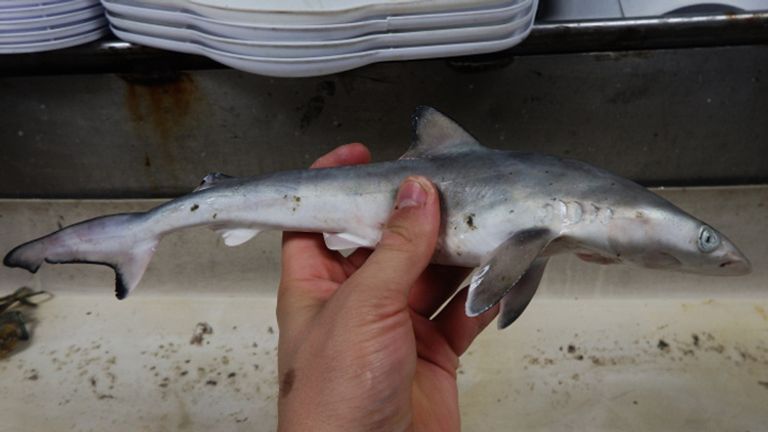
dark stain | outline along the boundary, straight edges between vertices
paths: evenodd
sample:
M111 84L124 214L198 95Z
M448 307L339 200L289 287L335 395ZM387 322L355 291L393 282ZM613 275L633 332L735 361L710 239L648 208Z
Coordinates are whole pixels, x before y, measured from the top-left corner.
M236 373L234 372L232 372L228 374L227 377L230 378L234 378L236 375Z
M665 340L661 339L660 339L657 344L657 348L662 351L667 352L671 351L670 350L670 345Z
M336 85L334 81L327 80L320 82L317 86L317 90L320 95L330 97L334 96L336 92Z
M325 103L325 97L317 95L310 98L308 102L301 107L302 114L300 120L299 129L302 133L306 131L314 120L318 118L324 109Z
M215 386L219 383L215 380L207 380L205 384L211 386Z
M184 124L199 97L197 86L192 77L188 74L181 72L174 71L146 74L122 74L118 76L124 80L127 86L126 91L126 108L133 123L141 126L148 124L161 140L167 142L174 135L183 129ZM145 157L146 167L149 159Z
M215 213L212 215L212 219L214 219L214 221L217 217L217 213Z
M274 334L274 331L272 327L270 325L267 330L268 333L270 334Z
M569 344L567 348L567 352L572 354L576 352L576 347L574 345L570 344Z
M199 209L199 205L195 203L191 206L190 211L193 212Z
M590 356L590 359L595 366L604 366L606 363L605 359L595 356Z
M151 166L151 161L148 153L145 152L144 165L146 168L150 168Z
M768 388L768 381L757 381L758 385L765 387L767 390Z
M698 348L700 345L700 338L697 334L693 333L692 336L694 346Z
M316 95L312 97L303 105L298 110L302 112L299 125L300 132L305 132L309 127L322 113L325 107L326 98L334 96L336 92L336 86L334 81L321 81L316 88Z
M649 92L649 88L646 84L641 86L635 87L620 90L615 93L610 97L607 100L608 103L617 104L630 104L638 101L644 98Z
M469 229L471 230L475 230L479 227L477 227L474 222L474 218L477 216L473 213L471 213L465 217L465 222Z
M283 377L280 383L279 388L279 392L280 398L284 398L288 396L292 390L295 383L295 371L291 368Z

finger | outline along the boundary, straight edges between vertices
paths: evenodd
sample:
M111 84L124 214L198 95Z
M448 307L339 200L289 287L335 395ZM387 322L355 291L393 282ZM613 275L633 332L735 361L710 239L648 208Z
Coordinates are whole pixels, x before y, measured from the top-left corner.
M311 168L324 168L348 165L352 165L369 163L371 159L370 151L362 143L352 143L337 147L333 150L317 159L311 166Z
M419 276L410 293L408 304L414 312L426 318L430 318L456 291L460 284L472 270L470 269L461 267L438 265L431 265Z
M348 278L350 276L361 267L372 253L373 250L365 248L359 248L349 255L344 262L344 269Z
M397 195L395 208L374 251L359 270L340 288L354 290L354 295L361 298L360 303L361 307L373 306L374 310L385 308L381 313L385 314L406 308L410 288L430 262L437 239L440 222L439 209L439 196L433 184L423 177L409 177L401 185Z
M499 306L497 305L478 316L472 317L468 317L465 312L465 304L467 296L467 289L465 288L451 300L441 312L437 316L434 321L457 356L461 356L476 338L498 314Z
M287 327L285 320L298 322L310 315L313 310L333 293L341 281L345 280L347 276L338 264L341 258L340 253L326 249L322 234L283 232L281 285L278 290L278 298L277 313L283 328ZM312 164L311 168L325 168L346 165L362 164L370 161L371 155L367 148L358 142L341 146L322 156Z
M308 260L322 260L337 259L338 254L327 249L321 234L284 232L283 237L283 247L282 251L283 261L283 274L291 278L314 276L305 273L319 267L305 265ZM370 152L363 144L357 143L343 145L320 157L312 164L311 168L324 168L347 165L351 165L368 163L371 158ZM299 261L290 257L305 257Z

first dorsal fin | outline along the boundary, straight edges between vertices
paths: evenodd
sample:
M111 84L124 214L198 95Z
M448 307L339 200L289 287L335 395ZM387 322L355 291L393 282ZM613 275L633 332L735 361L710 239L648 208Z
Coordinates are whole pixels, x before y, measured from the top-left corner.
M412 117L413 137L411 147L400 159L411 159L463 152L473 150L478 150L483 148L476 139L455 122L443 114L433 108L425 106L419 106Z

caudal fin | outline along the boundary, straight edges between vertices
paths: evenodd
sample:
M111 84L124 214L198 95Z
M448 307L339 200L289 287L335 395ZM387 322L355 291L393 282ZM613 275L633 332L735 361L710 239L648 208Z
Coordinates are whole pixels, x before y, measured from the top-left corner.
M138 285L153 255L159 239L146 229L146 213L129 213L107 216L93 219L70 226L43 237L18 246L6 255L3 262L6 266L23 268L33 273L37 271L43 262L54 263L89 263L110 266L116 272L116 295L118 299L123 299Z

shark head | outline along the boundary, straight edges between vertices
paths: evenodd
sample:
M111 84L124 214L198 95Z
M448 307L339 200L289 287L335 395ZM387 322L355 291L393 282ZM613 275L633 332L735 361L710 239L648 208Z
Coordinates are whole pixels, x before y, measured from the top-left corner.
M636 211L629 217L623 218L613 230L612 248L620 253L622 259L644 267L710 275L734 276L748 274L751 270L751 264L745 256L726 236L707 224L676 208L659 207L642 211Z

